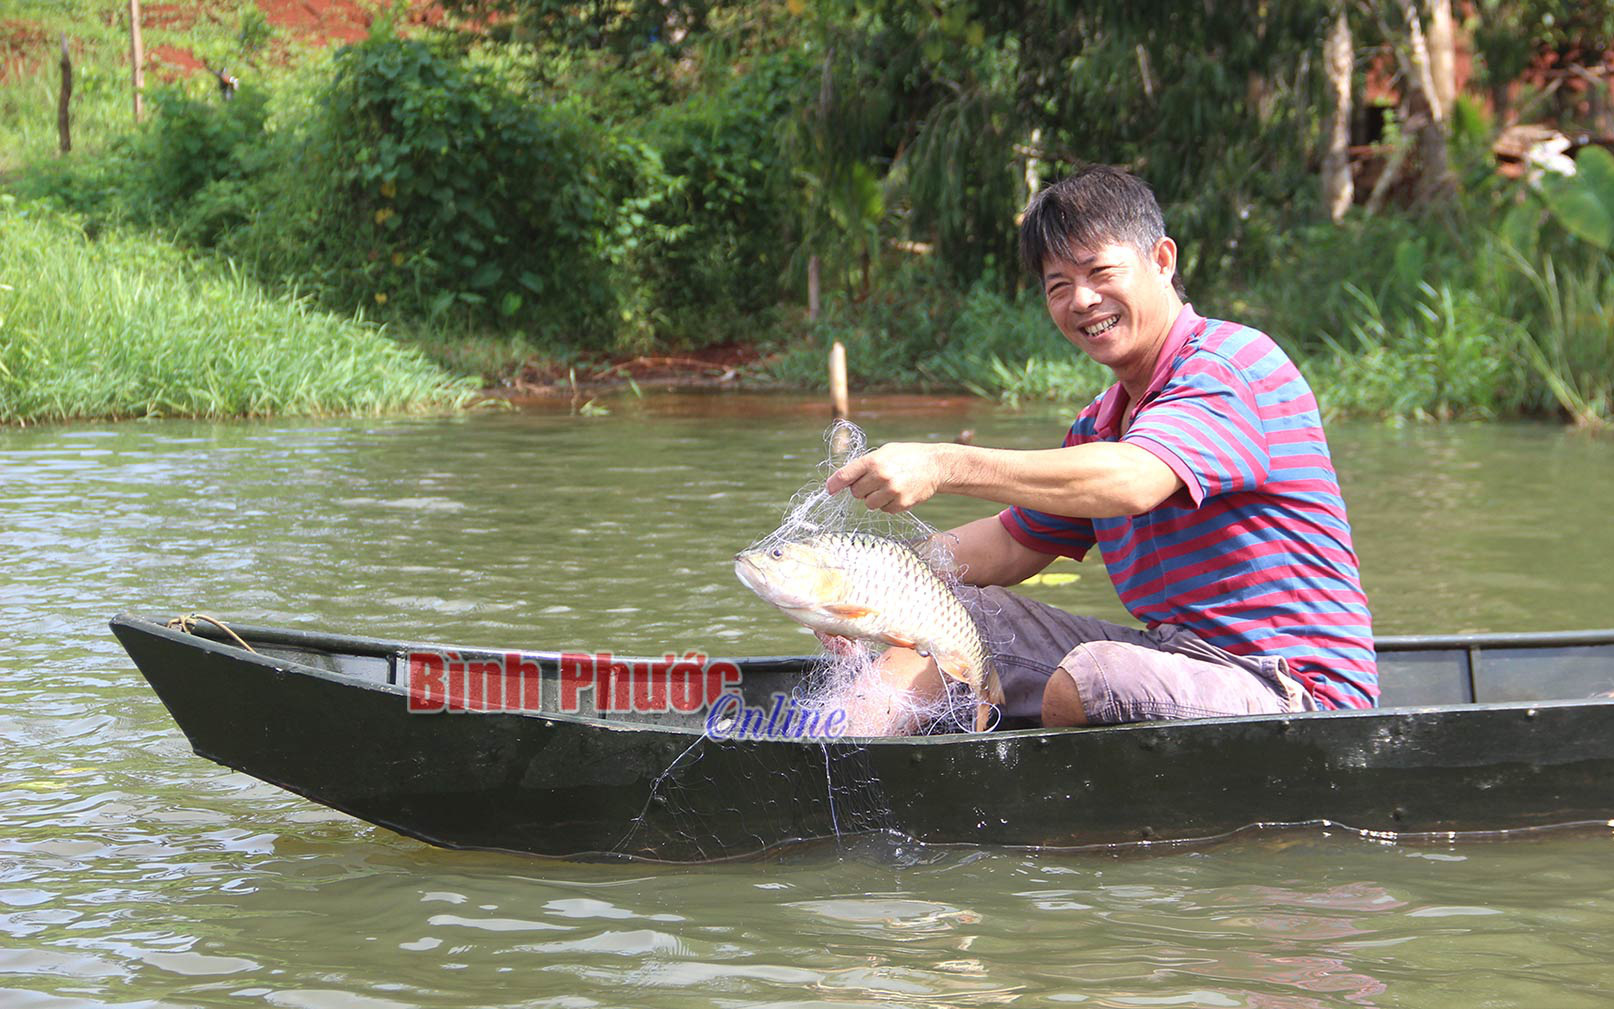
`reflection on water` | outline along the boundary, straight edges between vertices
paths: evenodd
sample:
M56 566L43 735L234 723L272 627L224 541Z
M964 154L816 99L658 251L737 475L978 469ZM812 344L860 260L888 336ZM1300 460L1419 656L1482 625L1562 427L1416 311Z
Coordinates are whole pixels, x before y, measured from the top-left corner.
M754 654L803 651L811 641L733 581L729 556L768 527L820 457L822 409L815 401L666 397L615 403L609 418L506 414L436 420L138 424L0 431L0 1005L552 1006L1085 1004L1098 1006L1601 1005L1614 977L1600 939L1614 927L1605 837L1583 834L1453 846L1383 846L1343 835L1241 839L1204 850L1121 856L851 846L786 853L769 861L682 869L567 864L428 848L196 759L104 628L118 609L164 617L188 608L253 621L485 644ZM1543 427L1350 428L1335 429L1335 448L1381 633L1609 626L1614 444ZM970 426L983 444L1040 447L1060 436L1058 416L996 413L964 400L941 413L899 400L860 415L876 440L947 438ZM1115 619L1122 616L1099 567L1069 565L1078 581L1031 590L1048 601ZM948 526L991 509L950 500L924 510L932 523Z

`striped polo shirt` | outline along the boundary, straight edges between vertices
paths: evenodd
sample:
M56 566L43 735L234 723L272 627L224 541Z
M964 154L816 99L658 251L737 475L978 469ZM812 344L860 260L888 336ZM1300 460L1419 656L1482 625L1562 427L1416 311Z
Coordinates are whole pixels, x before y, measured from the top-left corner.
M1379 693L1370 619L1343 501L1312 391L1286 354L1265 334L1235 323L1204 319L1185 306L1173 326L1141 403L1124 435L1119 430L1129 397L1117 382L1080 413L1063 442L1067 446L1102 441L1130 443L1155 455L1180 477L1185 488L1143 515L1095 519L1066 517L1014 506L999 517L1013 538L1034 550L1081 559L1096 542L1125 608L1149 627L1176 624L1233 653L1283 656L1322 708L1372 707Z

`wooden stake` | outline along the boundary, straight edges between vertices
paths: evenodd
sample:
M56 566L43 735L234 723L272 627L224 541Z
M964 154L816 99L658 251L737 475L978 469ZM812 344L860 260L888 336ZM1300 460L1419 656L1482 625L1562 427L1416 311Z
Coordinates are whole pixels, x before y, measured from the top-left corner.
M817 255L812 255L809 260L808 267L808 321L816 321L820 313L820 261Z
M848 419L850 415L847 384L846 355L844 345L838 340L832 344L829 359L829 377L833 415L836 420Z
M129 0L131 60L134 118L137 123L141 121L143 113L143 46L141 32L141 17L140 0Z
M58 106L58 128L60 153L65 154L71 152L70 119L70 101L72 90L72 69L66 33L61 35L61 57L60 62L61 82Z

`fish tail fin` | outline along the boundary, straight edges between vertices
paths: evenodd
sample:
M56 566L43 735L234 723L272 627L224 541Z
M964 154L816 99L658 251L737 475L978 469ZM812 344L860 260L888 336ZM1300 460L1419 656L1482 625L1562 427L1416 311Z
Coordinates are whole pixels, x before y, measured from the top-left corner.
M993 714L1000 712L1005 700L1005 696L998 673L995 669L989 669L983 681L977 701L977 707L975 727L976 731L986 731L994 725Z
M1005 696L997 670L994 668L989 671L983 683L982 694L984 699L989 703L998 707L1005 703Z

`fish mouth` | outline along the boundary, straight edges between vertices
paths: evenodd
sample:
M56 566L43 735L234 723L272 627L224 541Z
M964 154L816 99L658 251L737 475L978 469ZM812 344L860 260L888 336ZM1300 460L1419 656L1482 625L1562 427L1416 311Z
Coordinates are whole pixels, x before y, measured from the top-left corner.
M765 601L784 610L803 609L811 607L811 600L790 595L771 582L748 555L743 553L735 555L734 566L736 575L743 585Z
M745 554L736 554L734 558L734 567L737 578L749 589L760 596L761 592L759 584L752 576L758 574L754 566Z

